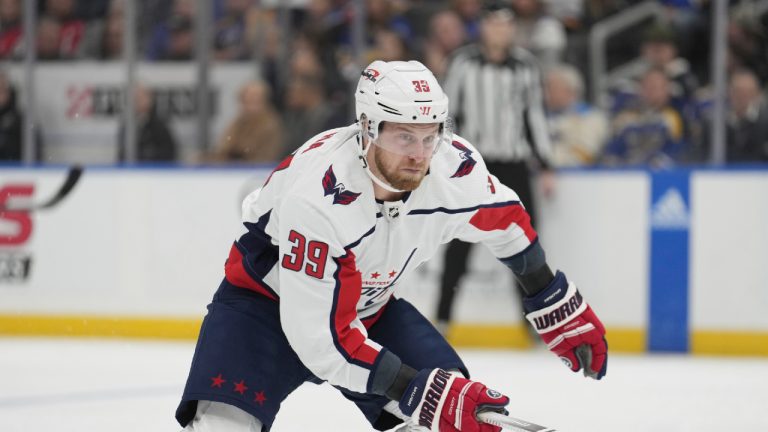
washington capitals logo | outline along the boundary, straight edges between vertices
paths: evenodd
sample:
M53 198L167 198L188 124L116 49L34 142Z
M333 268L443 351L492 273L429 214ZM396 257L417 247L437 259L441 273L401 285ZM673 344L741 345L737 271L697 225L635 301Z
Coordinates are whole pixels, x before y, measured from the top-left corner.
M356 193L351 191L345 190L345 186L341 183L338 183L331 164L325 173L322 182L325 196L334 195L333 204L347 205L355 201L361 193Z
M460 157L462 161L456 172L450 178L462 177L467 175L471 173L473 169L477 162L471 157L473 151L457 141L452 141L452 146L459 150L461 152Z

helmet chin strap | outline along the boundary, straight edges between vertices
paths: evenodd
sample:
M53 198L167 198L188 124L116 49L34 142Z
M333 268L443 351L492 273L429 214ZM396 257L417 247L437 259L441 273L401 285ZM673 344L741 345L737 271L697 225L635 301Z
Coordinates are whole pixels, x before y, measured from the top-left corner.
M393 193L402 193L406 191L395 188L382 179L381 179L370 170L370 164L367 158L368 152L373 145L374 145L372 141L370 141L368 147L364 149L362 142L362 130L358 137L358 143L359 159L365 171L374 183L386 190Z

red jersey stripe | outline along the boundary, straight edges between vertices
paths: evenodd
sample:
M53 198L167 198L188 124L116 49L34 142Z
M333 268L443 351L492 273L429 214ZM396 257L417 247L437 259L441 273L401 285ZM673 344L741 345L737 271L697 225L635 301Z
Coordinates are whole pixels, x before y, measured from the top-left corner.
M253 279L245 270L243 262L243 256L235 244L233 244L230 251L229 256L225 264L225 277L229 283L236 286L252 290L273 300L277 300L276 296L266 288Z
M361 331L350 326L357 316L357 304L360 298L362 281L361 275L357 270L355 264L355 256L350 250L345 256L338 259L339 266L336 304L334 308L333 325L334 339L347 356L366 364L373 365L379 351L365 343L366 337Z
M526 236L531 242L535 239L537 235L530 222L530 218L521 204L514 204L509 206L499 207L488 207L478 209L470 220L470 224L483 231L502 230L506 230L513 223L519 226L524 232Z

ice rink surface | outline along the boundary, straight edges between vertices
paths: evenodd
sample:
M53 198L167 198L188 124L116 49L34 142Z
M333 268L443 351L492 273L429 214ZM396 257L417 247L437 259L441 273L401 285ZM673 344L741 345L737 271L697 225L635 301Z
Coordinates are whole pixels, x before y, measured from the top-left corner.
M611 355L607 377L598 383L569 372L554 356L544 351L460 351L474 377L509 395L512 415L568 432L669 432L768 431L768 358L744 358L696 357L677 355ZM38 339L0 338L0 432L92 431L127 432L179 431L172 415L183 387L194 347L192 343L181 343L75 339ZM330 386L306 384L285 401L272 430L277 432L296 431L372 431L359 412Z

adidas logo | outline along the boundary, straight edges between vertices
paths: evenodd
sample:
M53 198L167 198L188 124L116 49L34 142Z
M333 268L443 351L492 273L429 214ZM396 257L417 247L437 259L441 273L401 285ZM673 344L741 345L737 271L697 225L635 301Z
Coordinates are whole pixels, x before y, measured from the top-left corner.
M683 230L688 228L690 223L690 218L687 206L679 190L675 188L669 188L654 204L651 211L651 226L656 229L677 230Z

